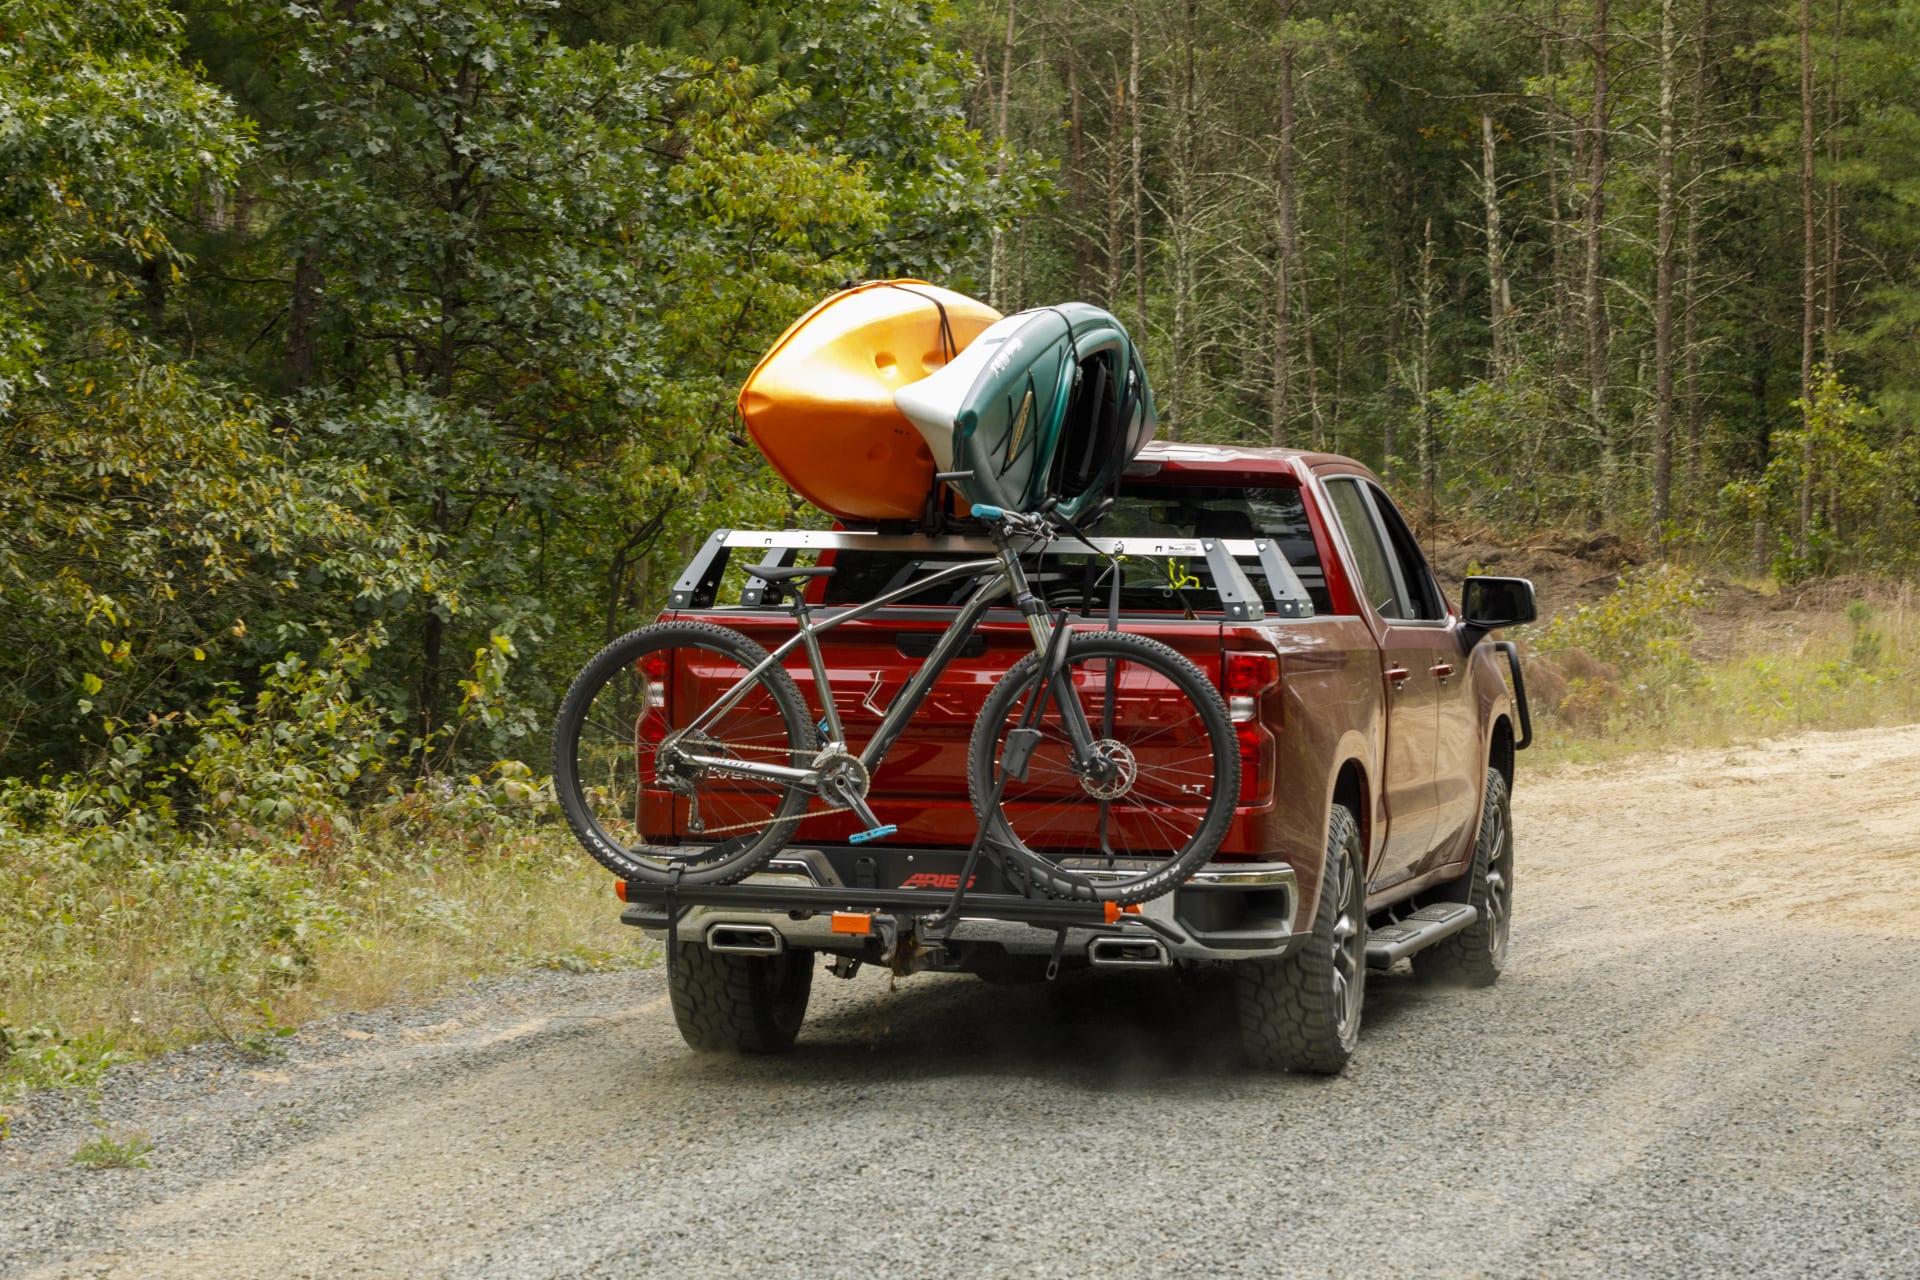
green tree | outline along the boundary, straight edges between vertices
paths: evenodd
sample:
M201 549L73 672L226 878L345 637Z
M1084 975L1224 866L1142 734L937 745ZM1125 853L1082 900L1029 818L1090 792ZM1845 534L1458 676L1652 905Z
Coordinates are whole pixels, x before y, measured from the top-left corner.
M258 402L202 379L155 340L154 312L186 277L183 233L249 154L250 131L225 96L180 63L178 20L166 7L119 0L104 5L13 4L0 26L0 370L0 536L0 763L17 770L81 768L124 722L165 722L221 677L254 669L275 617L324 618L352 600L381 598L416 576L423 544L384 516L376 479L352 462L311 458L294 433L272 431Z
M586 38L599 26L639 23L631 12L573 13L558 40L553 8L536 1L427 0L302 9L289 21L244 5L218 33L230 67L256 66L284 46L274 105L282 124L264 138L256 226L225 274L260 279L279 294L278 356L253 356L254 377L285 392L278 415L326 437L332 452L382 476L405 515L432 534L439 563L430 583L387 604L410 664L404 676L423 740L445 714L450 657L497 631L517 633L530 657L515 673L525 699L548 703L584 649L656 597L649 557L715 520L778 520L788 500L757 456L730 440L732 395L778 330L839 281L879 271L950 271L982 227L1035 182L995 184L959 106L964 60L938 47L932 18L910 6L842 3L795 7L823 37L783 48L774 61L795 79L636 42L617 46ZM244 56L233 51L252 12L273 38Z

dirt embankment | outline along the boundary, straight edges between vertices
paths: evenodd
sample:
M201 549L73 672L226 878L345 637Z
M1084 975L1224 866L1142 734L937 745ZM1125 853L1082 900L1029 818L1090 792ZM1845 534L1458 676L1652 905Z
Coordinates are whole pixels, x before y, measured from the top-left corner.
M1655 558L1649 546L1608 533L1584 534L1551 531L1512 541L1489 534L1442 529L1426 539L1429 556L1445 588L1454 594L1468 572L1525 577L1535 583L1544 619L1565 614L1604 598L1618 586L1623 574ZM1695 617L1694 655L1708 661L1767 647L1772 640L1793 638L1840 616L1850 602L1863 599L1878 610L1913 609L1915 596L1910 585L1859 575L1844 575L1765 590L1711 571L1700 574L1709 599Z

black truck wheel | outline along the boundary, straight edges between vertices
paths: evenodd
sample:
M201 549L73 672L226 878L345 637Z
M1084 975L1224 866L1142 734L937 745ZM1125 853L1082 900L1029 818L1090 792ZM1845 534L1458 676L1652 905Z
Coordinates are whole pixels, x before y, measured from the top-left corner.
M1310 935L1298 941L1286 957L1236 963L1238 1018L1243 1049L1251 1066L1331 1075L1343 1070L1356 1045L1364 996L1366 935L1364 859L1357 820L1345 806L1334 806L1330 819L1325 871Z
M769 956L714 953L698 942L680 944L669 968L669 992L675 1019L684 1040L691 1048L705 1052L757 1054L781 1053L791 1048L806 1014L813 978L813 954L809 951L789 951Z
M1474 986L1492 986L1507 964L1514 874L1514 847L1508 786L1498 770L1487 770L1483 808L1472 864L1464 875L1436 895L1440 900L1464 902L1474 907L1478 917L1473 925L1412 956L1416 977Z

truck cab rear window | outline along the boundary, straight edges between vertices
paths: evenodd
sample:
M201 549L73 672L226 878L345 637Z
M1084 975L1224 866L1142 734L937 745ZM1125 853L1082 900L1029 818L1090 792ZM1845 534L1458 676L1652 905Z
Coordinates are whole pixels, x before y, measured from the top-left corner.
M1112 511L1093 532L1097 535L1175 538L1272 539L1298 575L1319 614L1332 611L1324 575L1299 490L1289 487L1135 485L1123 486ZM1128 613L1195 614L1220 611L1205 561L1197 558L1178 558L1172 561L1128 561L1122 584L1121 609ZM969 557L842 551L833 559L838 573L827 582L825 604L854 605L902 585L940 565ZM1108 602L1107 562L1091 555L1051 555L1029 567L1035 583L1054 607L1090 614L1104 613ZM970 583L948 583L904 602L912 605L956 607L971 591ZM1242 561L1250 579L1265 594L1265 579L1255 562Z

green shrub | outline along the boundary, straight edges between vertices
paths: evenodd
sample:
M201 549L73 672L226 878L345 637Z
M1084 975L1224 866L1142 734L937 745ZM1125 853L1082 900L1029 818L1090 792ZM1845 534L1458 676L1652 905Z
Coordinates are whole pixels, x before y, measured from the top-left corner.
M182 768L207 815L237 824L299 835L327 835L333 826L348 822L347 800L368 788L398 738L391 716L355 689L384 638L378 633L329 641L313 663L291 653L269 668L263 688L249 701L241 700L237 686L227 684L209 711L191 719L197 735Z
M134 1055L122 1051L111 1033L100 1029L69 1037L56 1028L41 1026L13 1027L0 1018L0 1066L5 1068L5 1077L0 1079L0 1101L42 1088L92 1087L113 1066L132 1059Z
M149 1167L148 1155L154 1150L153 1145L143 1133L131 1131L112 1131L103 1127L94 1138L77 1149L72 1158L73 1163L84 1168L97 1169L119 1168L132 1169Z
M1616 667L1624 678L1654 670L1692 662L1684 643L1694 630L1693 613L1707 603L1705 587L1692 573L1674 564L1654 564L1639 567L1623 575L1617 588L1605 598L1550 621L1536 641L1538 651L1549 654L1579 649L1595 660Z

